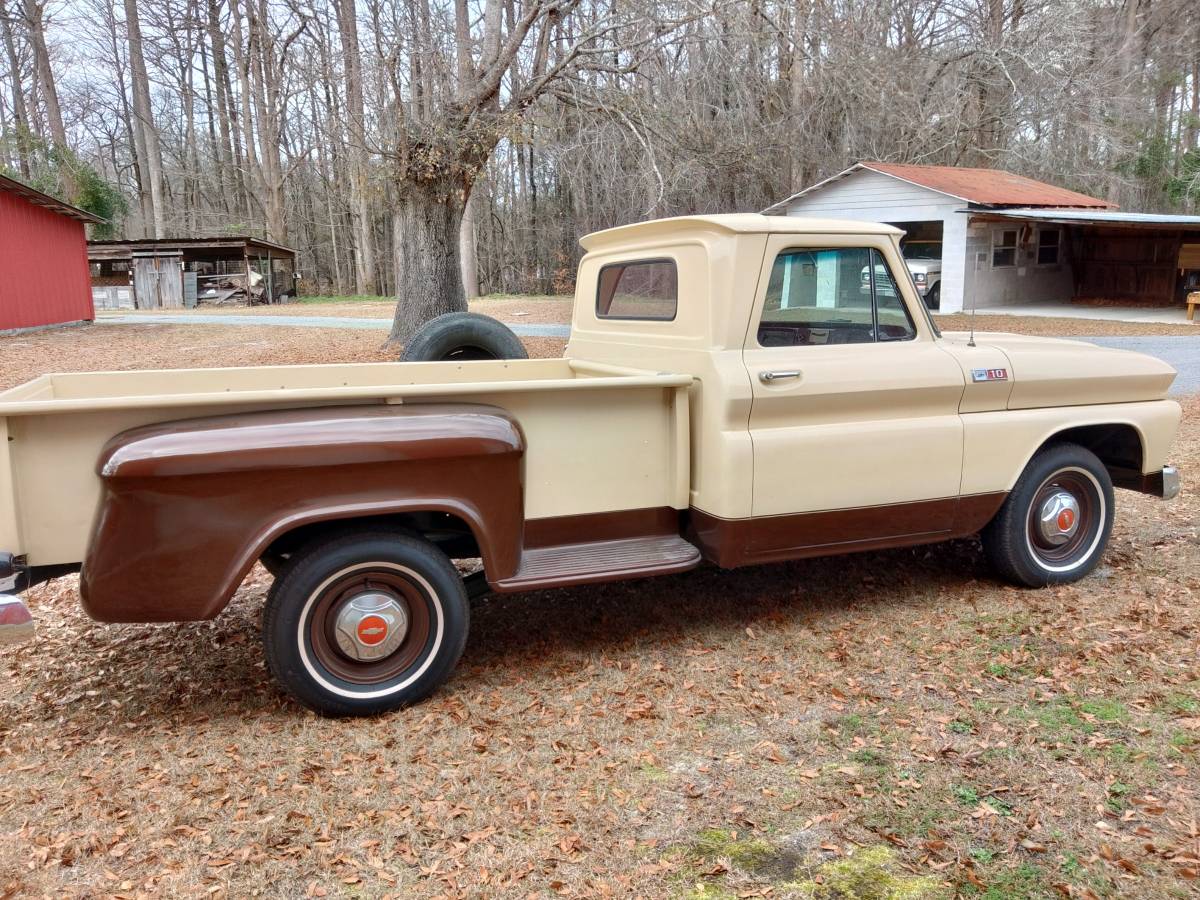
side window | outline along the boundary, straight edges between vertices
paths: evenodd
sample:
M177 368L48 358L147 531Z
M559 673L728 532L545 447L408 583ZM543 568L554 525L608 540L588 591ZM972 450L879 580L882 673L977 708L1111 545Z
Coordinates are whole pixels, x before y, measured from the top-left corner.
M633 261L606 265L601 268L598 279L596 306L597 317L604 319L626 319L668 321L674 319L677 311L678 279L675 261L667 259Z
M993 232L992 268L1012 267L1016 265L1017 238L1018 232L1014 229L1001 229Z
M1037 260L1037 265L1057 265L1060 260L1060 229L1038 229Z
M764 307L757 334L759 345L765 347L868 343L878 340L897 340L916 335L896 283L879 252L865 248L784 251L775 258L769 279Z

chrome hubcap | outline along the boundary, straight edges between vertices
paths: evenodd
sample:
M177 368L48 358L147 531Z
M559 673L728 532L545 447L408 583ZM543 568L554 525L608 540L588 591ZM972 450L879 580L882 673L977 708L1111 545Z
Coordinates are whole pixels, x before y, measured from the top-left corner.
M1050 496L1044 501L1038 514L1038 528L1041 536L1049 546L1060 546L1068 542L1079 529L1080 511L1079 504L1075 496L1066 491L1060 490Z
M335 621L336 642L339 648L347 657L362 662L370 662L386 658L402 644L409 628L409 617L406 607L392 595L375 591L358 594L344 601Z

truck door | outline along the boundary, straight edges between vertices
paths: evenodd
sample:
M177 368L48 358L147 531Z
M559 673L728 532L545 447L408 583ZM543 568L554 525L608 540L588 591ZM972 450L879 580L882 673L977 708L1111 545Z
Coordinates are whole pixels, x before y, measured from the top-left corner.
M842 236L807 247L805 235L770 236L743 353L753 391L750 421L754 466L749 556L770 559L905 541L952 531L960 484L963 440L958 408L965 382L959 365L941 349L907 277L900 256L886 237Z

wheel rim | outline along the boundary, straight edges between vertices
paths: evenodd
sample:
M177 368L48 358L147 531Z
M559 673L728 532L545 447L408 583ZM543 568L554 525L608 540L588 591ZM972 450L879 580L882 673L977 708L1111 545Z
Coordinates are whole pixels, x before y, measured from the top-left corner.
M1102 535L1106 512L1103 492L1096 478L1084 469L1073 467L1055 472L1041 484L1035 493L1027 514L1026 539L1029 550L1042 567L1055 572L1069 571L1082 565L1093 555Z
M429 600L423 586L405 574L405 570L386 567L366 566L343 572L329 580L310 598L304 631L315 661L330 674L343 681L358 685L377 685L393 680L408 670L426 654L432 629Z

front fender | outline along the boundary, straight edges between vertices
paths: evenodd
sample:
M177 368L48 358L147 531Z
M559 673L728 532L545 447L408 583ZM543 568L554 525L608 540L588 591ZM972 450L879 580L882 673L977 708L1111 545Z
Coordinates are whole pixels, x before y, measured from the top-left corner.
M255 412L167 423L130 430L111 439L97 463L103 489L79 583L85 609L95 619L112 622L182 621L210 618L220 613L263 550L279 535L311 522L418 511L442 511L461 517L474 532L490 577L504 578L516 573L523 519L520 465L525 443L515 420L501 408L469 404L419 404L310 408Z

